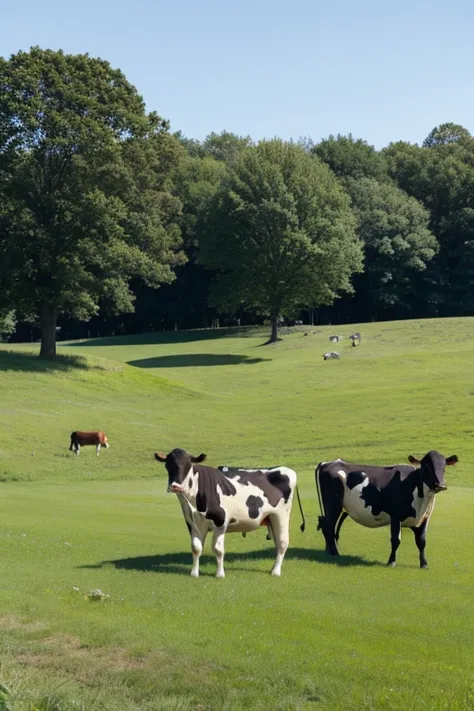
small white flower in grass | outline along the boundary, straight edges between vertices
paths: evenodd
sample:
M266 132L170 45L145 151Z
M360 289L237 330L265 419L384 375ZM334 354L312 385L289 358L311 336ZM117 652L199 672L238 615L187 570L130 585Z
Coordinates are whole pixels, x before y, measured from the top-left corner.
M84 598L87 600L92 601L100 601L105 600L110 598L110 594L102 592L100 589L96 589L84 594Z
M78 587L74 586L72 587L74 588L72 588L74 592L78 592L81 590Z

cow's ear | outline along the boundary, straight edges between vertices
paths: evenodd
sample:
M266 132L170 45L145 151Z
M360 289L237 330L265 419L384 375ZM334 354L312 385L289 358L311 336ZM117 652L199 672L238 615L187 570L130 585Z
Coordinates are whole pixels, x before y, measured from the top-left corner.
M408 457L408 461L413 464L420 464L421 462L421 461L412 455L409 455Z
M200 455L196 457L192 457L191 459L193 463L198 463L203 462L206 458L207 455L205 453L201 453Z
M447 458L446 459L446 465L454 465L458 462L458 458L456 455L452 455Z
M165 455L161 452L155 452L155 454L154 456L157 461L164 463L166 460L166 455Z

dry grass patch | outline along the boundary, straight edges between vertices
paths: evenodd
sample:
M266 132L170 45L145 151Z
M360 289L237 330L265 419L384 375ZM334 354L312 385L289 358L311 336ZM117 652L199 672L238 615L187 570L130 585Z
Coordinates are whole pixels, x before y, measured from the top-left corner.
M26 622L13 615L4 615L0 617L0 629L7 631L40 632L46 630L48 626L44 623L38 621Z
M87 683L99 676L102 677L106 671L111 672L120 672L145 668L149 654L141 658L133 658L127 649L121 648L92 647L82 644L78 638L71 635L57 634L45 638L35 645L35 650L17 655L18 663L39 667L47 667L60 671L66 671L74 676L76 680Z

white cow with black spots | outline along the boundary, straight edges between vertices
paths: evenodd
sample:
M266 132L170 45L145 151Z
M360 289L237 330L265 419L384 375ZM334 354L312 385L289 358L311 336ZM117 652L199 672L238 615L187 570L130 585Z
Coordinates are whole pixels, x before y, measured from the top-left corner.
M155 453L155 459L165 464L168 474L168 490L177 494L190 533L193 561L191 576L199 577L199 561L207 533L213 531L213 548L217 562L217 578L224 578L224 539L226 532L250 532L268 523L271 527L276 550L276 558L271 573L275 576L280 576L282 563L289 544L289 524L294 492L297 485L297 474L291 469L283 467L268 471L243 472L230 478L218 469L201 465L207 455L193 456L181 449L175 449L167 455L160 452Z

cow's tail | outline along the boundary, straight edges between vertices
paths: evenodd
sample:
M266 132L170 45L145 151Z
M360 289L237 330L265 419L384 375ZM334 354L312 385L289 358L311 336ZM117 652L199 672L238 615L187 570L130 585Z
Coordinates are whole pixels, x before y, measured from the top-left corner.
M322 462L320 462L317 467L315 473L315 477L319 506L321 514L318 518L318 523L317 530L321 530L323 524L325 520L325 513L322 501L319 478L319 473Z
M298 503L302 519L302 523L300 527L301 532L304 532L306 526L304 513L303 511L299 493L299 489L297 485L296 487L296 491Z

